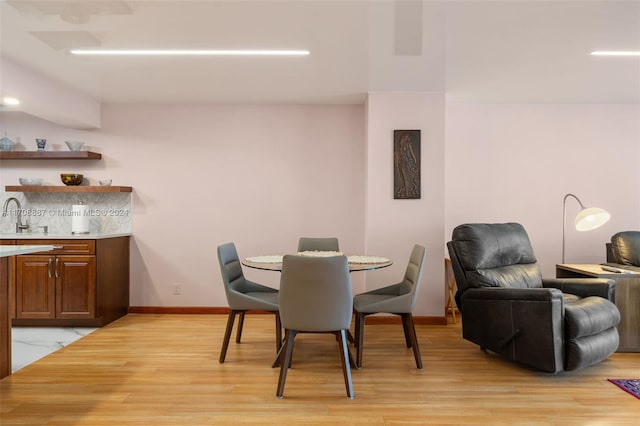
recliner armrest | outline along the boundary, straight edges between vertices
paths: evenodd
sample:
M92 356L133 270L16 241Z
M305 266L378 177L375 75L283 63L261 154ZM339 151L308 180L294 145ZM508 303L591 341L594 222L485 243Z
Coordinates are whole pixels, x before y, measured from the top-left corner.
M462 294L461 300L510 300L543 301L548 301L554 299L562 300L562 291L554 288L516 288L494 287L477 288L469 289Z
M573 294L580 297L597 296L602 297L611 301L615 301L615 280L600 278L562 278L558 279L542 279L543 287L548 288L559 289L564 293Z

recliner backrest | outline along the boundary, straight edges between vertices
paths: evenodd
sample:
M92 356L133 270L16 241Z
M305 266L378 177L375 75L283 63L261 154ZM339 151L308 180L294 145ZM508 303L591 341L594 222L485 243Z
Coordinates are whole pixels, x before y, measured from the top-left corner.
M459 269L456 275L458 290L457 299L467 288L488 287L531 288L542 288L542 276L528 236L523 226L517 223L503 223L501 224L464 224L457 227L453 230L451 242L449 246L456 253L450 253L452 261L457 261Z
M611 247L614 258L614 262L617 263L627 265L640 266L640 231L624 231L614 234L611 238Z

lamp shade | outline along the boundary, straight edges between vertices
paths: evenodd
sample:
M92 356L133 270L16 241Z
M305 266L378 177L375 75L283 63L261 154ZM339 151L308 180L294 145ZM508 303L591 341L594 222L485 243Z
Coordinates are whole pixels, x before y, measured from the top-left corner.
M607 222L610 218L610 214L605 210L601 208L593 207L584 208L576 215L575 222L575 226L576 230L581 231L589 231L597 228L601 226Z
M575 218L575 228L579 231L589 231L598 228L606 223L610 218L610 214L602 208L592 207L586 208L578 197L573 194L569 193L564 196L563 201L562 245L562 263L565 264L565 245L566 211L566 202L569 197L574 198L579 204L581 209Z

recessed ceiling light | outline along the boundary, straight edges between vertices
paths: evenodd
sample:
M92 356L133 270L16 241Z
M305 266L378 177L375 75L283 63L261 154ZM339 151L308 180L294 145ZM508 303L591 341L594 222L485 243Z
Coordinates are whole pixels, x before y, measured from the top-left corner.
M118 55L141 56L183 55L200 56L207 56L211 55L220 56L303 56L311 54L308 50L152 50L130 49L123 50L97 49L93 50L75 49L69 52L75 55Z
M593 56L640 56L640 51L595 51L591 52L592 57Z
M11 97L6 97L2 98L2 104L5 105L10 106L19 105L20 103L20 102L17 98Z

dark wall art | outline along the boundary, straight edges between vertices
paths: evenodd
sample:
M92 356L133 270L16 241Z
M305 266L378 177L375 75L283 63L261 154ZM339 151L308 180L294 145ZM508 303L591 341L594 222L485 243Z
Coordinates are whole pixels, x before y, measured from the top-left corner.
M421 199L421 160L420 149L421 135L420 130L394 130L394 199Z

